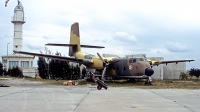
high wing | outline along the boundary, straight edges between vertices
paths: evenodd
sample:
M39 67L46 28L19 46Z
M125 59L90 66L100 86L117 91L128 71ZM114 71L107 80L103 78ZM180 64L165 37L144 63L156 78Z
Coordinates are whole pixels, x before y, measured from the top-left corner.
M145 75L141 75L143 76L114 76L112 77L122 78L127 79L125 78L131 79L129 78L134 79L147 79L149 77ZM96 75L96 74L93 76L100 77L103 75ZM110 75L106 75L103 77L110 77Z
M156 61L153 63L152 64L153 66L161 64L166 64L167 65L169 63L176 63L177 64L179 62L185 62L196 61L193 59L187 59L185 60L172 60L160 61Z
M67 61L79 63L87 65L89 65L94 64L88 59L83 59L72 57L68 57L62 56L52 55L42 54L29 52L19 51L15 51L15 50L12 52L16 53L30 55L41 57L43 57L53 59L63 61Z

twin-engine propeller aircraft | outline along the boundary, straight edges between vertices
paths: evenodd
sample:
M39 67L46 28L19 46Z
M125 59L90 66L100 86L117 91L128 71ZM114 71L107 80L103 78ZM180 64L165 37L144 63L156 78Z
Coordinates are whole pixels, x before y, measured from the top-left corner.
M194 60L191 59L187 60L183 60L163 61L155 61L147 60L145 57L141 58L125 58L107 57L103 57L98 53L97 52L97 56L86 53L81 51L81 47L88 48L105 48L101 46L82 45L80 44L79 25L78 23L74 23L71 27L70 38L70 43L68 44L58 44L50 43L45 45L56 46L68 46L69 48L69 57L43 54L35 53L20 51L14 51L14 53L17 53L31 55L42 57L49 58L57 60L74 62L78 63L83 64L86 66L86 71L91 74L98 75L100 75L104 80L104 76L118 77L123 78L131 78L136 79L140 78L147 79L146 83L151 84L151 77L154 73L154 71L151 66L167 63L189 62ZM98 83L98 89L100 89L105 86Z

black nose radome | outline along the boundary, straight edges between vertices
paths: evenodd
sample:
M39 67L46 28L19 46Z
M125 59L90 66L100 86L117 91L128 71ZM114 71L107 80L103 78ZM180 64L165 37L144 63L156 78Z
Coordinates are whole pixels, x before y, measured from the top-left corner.
M154 70L151 68L146 68L145 71L145 75L150 76L154 74Z

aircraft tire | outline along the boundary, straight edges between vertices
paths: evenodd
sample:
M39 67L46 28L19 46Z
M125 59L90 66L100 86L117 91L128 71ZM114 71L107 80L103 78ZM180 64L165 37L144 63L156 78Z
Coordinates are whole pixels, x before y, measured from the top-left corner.
M151 82L147 81L146 80L145 85L152 85Z

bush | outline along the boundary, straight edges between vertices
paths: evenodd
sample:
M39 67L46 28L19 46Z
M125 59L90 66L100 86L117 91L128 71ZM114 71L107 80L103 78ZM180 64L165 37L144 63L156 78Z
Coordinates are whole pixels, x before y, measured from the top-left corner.
M184 72L181 72L179 78L179 79L183 80L187 80L188 78L188 74Z
M7 70L10 72L9 75L13 77L24 77L21 69L17 66L18 67L12 67L14 68ZM9 71L9 70L10 70L11 71Z

